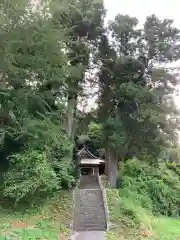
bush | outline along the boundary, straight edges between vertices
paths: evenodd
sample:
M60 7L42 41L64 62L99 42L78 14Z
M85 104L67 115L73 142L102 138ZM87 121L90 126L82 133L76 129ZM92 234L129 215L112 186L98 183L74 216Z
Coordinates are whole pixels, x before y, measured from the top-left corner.
M132 159L125 163L123 173L124 177L121 191L121 195L125 197L130 198L137 202L141 206L150 210L156 215L161 214L163 215L176 217L180 216L180 182L179 175L172 170L168 169L166 165L162 163L157 167L150 166L149 164L136 159Z
M8 153L9 166L3 175L3 179L0 179L3 183L1 195L9 198L17 204L20 200L27 200L29 203L34 198L40 194L43 195L43 194L47 195L60 188L70 188L76 184L77 178L75 171L75 165L72 160L72 148L73 146L66 133L63 126L59 120L58 114L47 113L47 117L40 113L37 119L28 117L23 119L23 123L20 127L19 131L12 130L11 138L19 141L24 139L23 147L17 151Z
M14 200L16 203L25 198L30 198L34 197L37 193L49 193L56 190L60 187L59 180L53 169L51 164L46 153L41 153L37 151L33 151L29 152L28 151L18 154L12 155L10 159L10 166L9 171L5 173L4 180L4 196L8 197Z

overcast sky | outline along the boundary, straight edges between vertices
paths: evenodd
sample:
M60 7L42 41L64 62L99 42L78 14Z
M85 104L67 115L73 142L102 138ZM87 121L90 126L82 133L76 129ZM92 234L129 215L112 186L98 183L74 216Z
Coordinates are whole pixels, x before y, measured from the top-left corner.
M148 15L154 14L161 18L170 18L174 20L174 24L178 27L180 28L180 1L176 0L153 0L149 1L141 0L104 0L105 6L107 10L107 18L112 20L117 13L125 14L129 14L130 16L137 17L141 24L142 23L143 23Z

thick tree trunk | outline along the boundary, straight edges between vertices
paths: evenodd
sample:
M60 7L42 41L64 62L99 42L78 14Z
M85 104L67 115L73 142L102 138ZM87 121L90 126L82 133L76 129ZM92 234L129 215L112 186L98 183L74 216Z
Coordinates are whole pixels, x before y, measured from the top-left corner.
M75 127L74 120L76 116L77 103L77 94L74 94L74 96L70 95L68 97L68 104L67 109L68 107L67 114L67 133L70 139L74 141Z
M68 105L67 109L68 107L67 114L67 133L70 139L71 138L74 136L72 136L73 134L73 127L74 111L75 100L72 96L71 99L69 96L68 101Z
M110 152L109 157L110 155L109 160L108 170L109 174L108 173L109 177L109 182L112 188L116 188L117 177L118 171L118 155L114 154L116 153Z
M109 155L108 151L105 151L105 173L108 177L108 165L109 159Z
M107 167L108 171L108 177L110 183L111 168L111 161L110 152L108 152L108 163Z

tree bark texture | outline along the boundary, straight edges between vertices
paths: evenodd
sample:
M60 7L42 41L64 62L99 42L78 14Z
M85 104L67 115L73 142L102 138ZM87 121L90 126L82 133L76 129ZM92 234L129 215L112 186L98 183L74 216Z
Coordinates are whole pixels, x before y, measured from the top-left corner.
M116 188L117 177L118 171L118 155L112 152L109 152L109 157L108 172L109 182L112 188Z

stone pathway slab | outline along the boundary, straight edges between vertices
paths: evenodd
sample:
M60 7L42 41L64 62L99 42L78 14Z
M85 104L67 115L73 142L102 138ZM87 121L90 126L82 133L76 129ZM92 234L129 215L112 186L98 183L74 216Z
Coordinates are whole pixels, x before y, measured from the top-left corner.
M73 237L72 236L72 240L105 240L105 232L103 231L87 231L85 232L79 232L75 233Z

